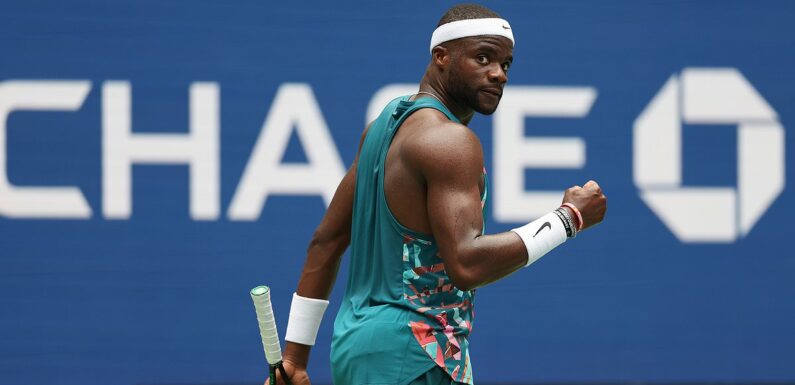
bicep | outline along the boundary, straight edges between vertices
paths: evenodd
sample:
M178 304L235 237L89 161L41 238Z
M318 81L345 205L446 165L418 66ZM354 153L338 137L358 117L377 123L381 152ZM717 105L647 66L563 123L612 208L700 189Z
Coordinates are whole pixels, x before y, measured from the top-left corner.
M444 181L428 182L427 212L433 235L437 242L441 256L455 258L482 232L483 224L480 196L477 179L472 183L454 182Z
M475 239L482 233L483 221L479 183L481 179L483 167L483 156L479 141L470 131L464 135L447 139L441 147L436 149L430 160L425 165L425 177L427 196L427 210L429 222L441 256L451 276L455 276L461 269L465 257L473 248Z

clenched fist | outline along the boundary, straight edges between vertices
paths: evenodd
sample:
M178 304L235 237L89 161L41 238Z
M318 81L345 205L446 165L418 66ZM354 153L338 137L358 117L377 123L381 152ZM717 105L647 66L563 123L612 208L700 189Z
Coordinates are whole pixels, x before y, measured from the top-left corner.
M607 207L607 199L597 182L591 180L582 186L573 186L565 191L562 203L572 203L580 212L583 219L582 229L588 228L599 223L603 220Z

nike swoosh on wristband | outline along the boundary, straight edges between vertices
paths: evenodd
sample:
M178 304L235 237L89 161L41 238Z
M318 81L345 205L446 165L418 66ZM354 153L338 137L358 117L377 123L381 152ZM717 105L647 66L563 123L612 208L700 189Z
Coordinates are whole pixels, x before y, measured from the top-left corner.
M508 30L512 29L511 28L507 26L503 25L502 24L502 28Z
M550 222L545 222L538 230L533 237L537 236L544 228L549 228L551 231L551 226Z

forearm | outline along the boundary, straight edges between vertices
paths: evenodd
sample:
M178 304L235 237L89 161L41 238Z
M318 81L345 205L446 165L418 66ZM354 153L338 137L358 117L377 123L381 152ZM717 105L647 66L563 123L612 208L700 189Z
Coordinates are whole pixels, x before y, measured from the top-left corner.
M342 256L349 243L349 237L340 234L337 239L326 241L315 239L310 243L307 253L306 261L296 290L297 294L303 297L324 299L328 299L337 275Z
M498 280L514 272L522 267L528 266L547 253L564 242L569 235L573 236L576 232L568 233L579 224L573 211L566 207L562 207L559 213L550 213L525 226L503 233L485 236L479 236L466 245L459 258L461 269L466 272L465 284L473 288L485 285Z
M460 288L470 290L491 283L507 276L525 266L528 258L526 249L520 237L511 231L497 234L477 236L460 252L458 260L461 272L458 276L458 280L454 279L454 283Z
M308 298L327 299L333 287L339 268L341 257L349 243L349 237L346 233L330 239L324 239L316 233L308 248L307 257L296 292L299 296ZM287 341L285 347L283 357L297 367L306 368L310 356L311 346L293 342Z
M328 298L336 278L342 255L350 243L354 192L355 186L356 161L349 170L340 183L329 207L323 219L314 232L307 249L307 256L298 285L296 292L302 297L324 299Z

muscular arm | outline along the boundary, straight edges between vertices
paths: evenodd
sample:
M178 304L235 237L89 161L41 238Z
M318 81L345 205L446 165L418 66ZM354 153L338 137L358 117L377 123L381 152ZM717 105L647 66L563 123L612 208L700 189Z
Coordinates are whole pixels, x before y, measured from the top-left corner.
M456 286L466 291L503 278L525 265L528 259L527 250L519 236L512 232L489 235L481 235L483 220L478 184L483 170L483 155L481 145L475 134L465 127L450 123L425 135L412 152L416 154L414 165L423 176L427 187L427 209L429 222L447 271Z
M350 243L353 205L354 201L355 181L358 159L358 152L355 160L340 183L328 208L321 222L314 233L308 247L306 259L296 292L303 297L325 299L329 296L337 275L342 255ZM287 341L285 347L283 357L285 361L301 368L306 368L308 361L311 346L295 343ZM360 138L359 151L369 128L369 124Z

